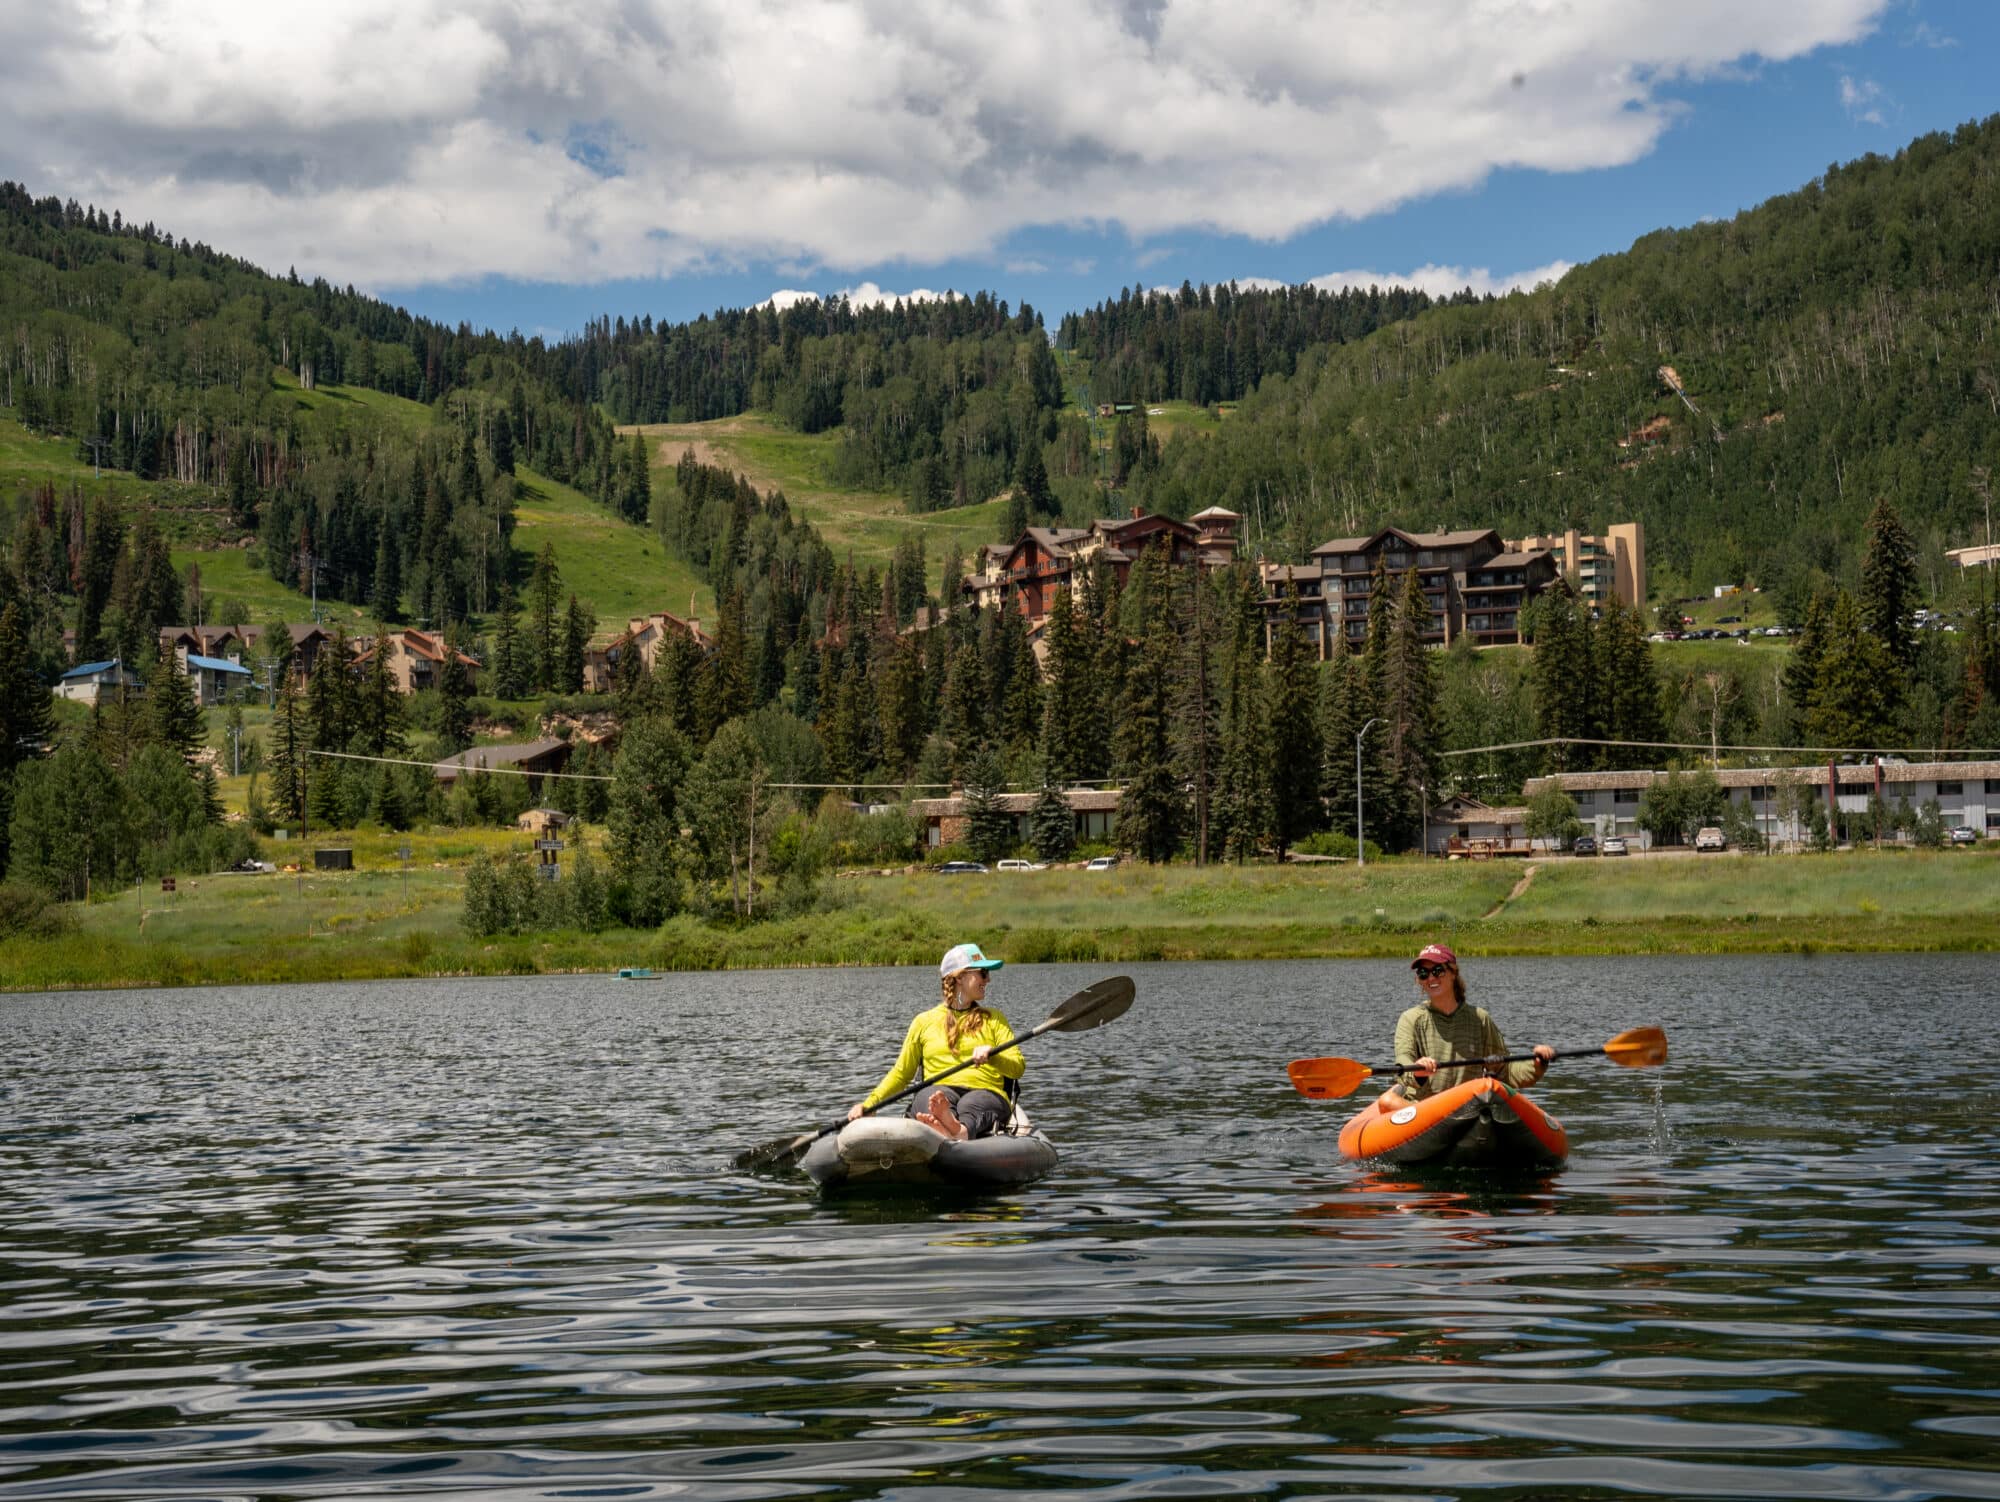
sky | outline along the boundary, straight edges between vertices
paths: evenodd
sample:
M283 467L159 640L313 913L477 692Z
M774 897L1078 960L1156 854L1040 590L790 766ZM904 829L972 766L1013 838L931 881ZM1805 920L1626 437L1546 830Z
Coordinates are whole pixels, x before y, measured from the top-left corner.
M0 177L157 225L270 268L352 285L429 317L556 339L601 315L668 320L811 293L870 299L987 290L1056 319L1132 288L1211 283L1415 284L1434 291L1530 287L1658 228L1729 216L1845 160L2000 110L2000 7L1987 0L1191 0L379 0L311 7L227 0L16 0L0 5Z

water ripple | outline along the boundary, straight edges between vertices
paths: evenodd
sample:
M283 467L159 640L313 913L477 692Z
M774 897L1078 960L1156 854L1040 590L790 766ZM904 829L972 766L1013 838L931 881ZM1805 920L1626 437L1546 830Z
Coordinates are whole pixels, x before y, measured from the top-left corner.
M820 1201L800 1179L735 1174L736 1149L822 1118L871 1084L930 987L919 972L797 972L677 978L642 989L599 978L12 998L0 1085L0 1500L287 1498L887 1498L1477 1495L2000 1499L2000 1171L1971 1103L1855 1090L1852 1080L1928 1079L1929 1041L1881 1022L1921 994L1953 1016L1955 1047L1992 1048L1989 963L1975 956L1870 959L1484 961L1468 977L1518 1039L1580 1044L1640 1021L1670 1028L1675 1064L1654 1076L1565 1062L1538 1092L1571 1128L1578 1152L1564 1172L1507 1184L1427 1179L1348 1166L1331 1143L1343 1107L1307 1104L1283 1083L1283 1060L1304 1053L1378 1054L1410 983L1399 965L1135 966L1140 1002L1116 1027L1033 1044L1029 1099L1066 1154L1054 1179L994 1200ZM1101 971L1009 966L994 999L1028 1022ZM1811 995L1813 1071L1797 1069L1770 998Z

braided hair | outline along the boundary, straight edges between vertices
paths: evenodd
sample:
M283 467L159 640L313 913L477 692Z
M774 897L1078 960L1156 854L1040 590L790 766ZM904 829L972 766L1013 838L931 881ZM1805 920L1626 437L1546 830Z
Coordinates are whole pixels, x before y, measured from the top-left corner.
M942 999L947 1010L946 1035L948 1048L955 1054L961 1037L983 1026L989 1015L984 1007L976 1005L962 1012L955 1008L958 992L958 978L955 974L941 978Z

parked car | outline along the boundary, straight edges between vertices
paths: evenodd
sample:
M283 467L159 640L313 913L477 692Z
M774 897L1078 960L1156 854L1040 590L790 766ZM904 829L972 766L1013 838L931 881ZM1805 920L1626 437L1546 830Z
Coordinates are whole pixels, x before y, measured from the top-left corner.
M1949 831L1949 839L1952 844L1972 844L1977 843L1981 836L1977 829L1968 825L1961 825L1953 828Z
M1115 869L1119 863L1117 857L1106 855L1091 859L1083 868L1087 871L1109 871Z
M1607 836L1601 841L1600 852L1602 856L1624 856L1628 854L1628 848L1626 840L1622 837L1614 836Z
M1001 872L1026 872L1046 869L1045 864L1016 858L998 860L994 869Z
M1694 849L1698 852L1720 852L1727 850L1727 842L1721 829L1714 826L1706 826L1698 830L1694 843Z
M1572 848L1572 853L1577 856L1594 856L1598 854L1598 843L1593 836L1586 834L1575 838Z
M974 861L953 860L944 862L935 868L937 874L942 875L965 874L985 874L989 870L984 864Z

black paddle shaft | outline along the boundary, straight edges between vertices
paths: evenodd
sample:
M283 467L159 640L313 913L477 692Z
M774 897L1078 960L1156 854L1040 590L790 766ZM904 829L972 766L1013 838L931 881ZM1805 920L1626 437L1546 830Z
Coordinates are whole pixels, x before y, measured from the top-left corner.
M1509 1063L1536 1061L1538 1056L1532 1053L1496 1056L1439 1063L1433 1073L1440 1073L1449 1070L1490 1067ZM1414 1072L1414 1065L1369 1066L1369 1075ZM1608 1053L1608 1048L1599 1048L1562 1051L1555 1054L1556 1058L1574 1057Z
M994 1046L988 1058L1014 1048L1052 1029L1090 1028L1119 1016L1131 1004L1131 981L1119 977L1101 982L1065 1002L1055 1013L1027 1032ZM814 1142L848 1125L848 1118L843 1117L815 1130L751 1149L737 1158L738 1167L754 1167L796 1161ZM877 1103L866 1115L914 1095L974 1065L967 1059L936 1075L918 1081Z

